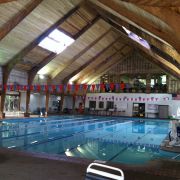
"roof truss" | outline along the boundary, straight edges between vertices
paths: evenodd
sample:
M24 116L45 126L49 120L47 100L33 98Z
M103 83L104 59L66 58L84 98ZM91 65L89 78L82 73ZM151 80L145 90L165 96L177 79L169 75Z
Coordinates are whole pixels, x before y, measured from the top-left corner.
M1 40L16 26L30 13L44 0L33 0L29 3L20 11L7 22L0 28L0 40Z

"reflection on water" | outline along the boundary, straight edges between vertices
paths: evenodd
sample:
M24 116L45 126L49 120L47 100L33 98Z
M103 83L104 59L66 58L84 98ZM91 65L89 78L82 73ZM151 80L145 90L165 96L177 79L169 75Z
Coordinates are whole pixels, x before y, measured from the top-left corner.
M97 159L109 161L118 162L138 164L145 163L153 159L163 157L171 158L175 154L165 153L159 150L159 146L168 133L169 127L169 121L150 120L134 119L130 118L108 117L100 117L82 116L78 117L70 116L62 116L60 117L54 117L45 119L41 118L21 120L4 121L0 126L0 146L10 148L35 152L44 152L52 154L60 154L70 156L80 157L92 159Z

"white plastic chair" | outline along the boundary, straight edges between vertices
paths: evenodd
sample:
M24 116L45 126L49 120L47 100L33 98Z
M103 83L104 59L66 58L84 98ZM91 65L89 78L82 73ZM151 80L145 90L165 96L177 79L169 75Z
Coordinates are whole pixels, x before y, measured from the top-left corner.
M88 167L86 173L86 180L92 180L90 179L96 180L94 179L101 180L124 180L124 174L122 170L121 169L110 166L105 165L103 164L95 163L91 163ZM106 172L107 171L110 170L116 171L120 174L118 175L112 173ZM93 166L100 167L100 168L104 168L106 171L98 170L94 168L93 167Z

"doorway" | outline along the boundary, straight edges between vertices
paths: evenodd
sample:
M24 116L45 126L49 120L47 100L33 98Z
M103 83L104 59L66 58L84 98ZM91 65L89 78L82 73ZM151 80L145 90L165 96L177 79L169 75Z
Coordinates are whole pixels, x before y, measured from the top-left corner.
M136 117L145 117L145 103L133 103L133 116Z

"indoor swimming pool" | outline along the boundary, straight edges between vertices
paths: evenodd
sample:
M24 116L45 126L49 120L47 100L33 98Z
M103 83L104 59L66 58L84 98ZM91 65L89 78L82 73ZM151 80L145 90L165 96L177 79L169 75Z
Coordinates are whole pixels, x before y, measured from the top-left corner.
M167 137L170 127L170 121L166 120L150 119L126 118L121 117L85 116L53 116L55 117L41 118L15 119L2 121L0 127L0 147L2 147L24 151L33 152L42 152L50 154L56 154L68 156L107 161L130 164L144 164L154 159L161 158L165 158L172 159L178 155L175 153L171 153L160 150L160 144ZM179 155L176 159L180 159Z

